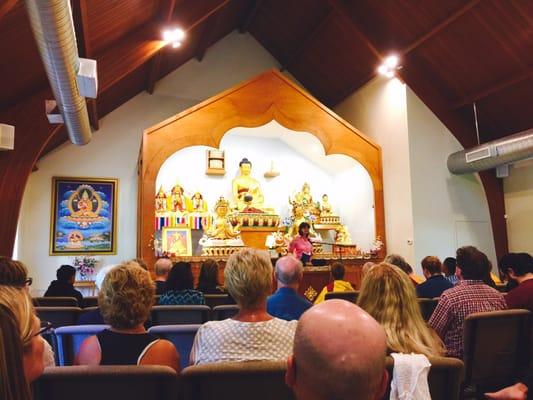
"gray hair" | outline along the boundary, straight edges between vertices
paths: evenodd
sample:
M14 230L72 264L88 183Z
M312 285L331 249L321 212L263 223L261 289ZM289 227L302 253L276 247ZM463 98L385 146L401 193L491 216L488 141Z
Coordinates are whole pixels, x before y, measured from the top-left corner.
M161 258L156 261L154 265L155 275L158 276L163 276L167 275L172 267L172 262L170 259L166 258Z
M290 255L279 258L277 261L275 267L275 275L277 280L286 285L294 284L299 280L303 273L303 266L302 262L293 256Z

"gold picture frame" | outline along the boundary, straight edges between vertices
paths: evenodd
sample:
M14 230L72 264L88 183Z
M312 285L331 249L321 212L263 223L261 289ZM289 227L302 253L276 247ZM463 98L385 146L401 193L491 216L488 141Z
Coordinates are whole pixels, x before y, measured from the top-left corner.
M117 248L117 221L118 179L112 178L61 177L52 177L52 184L50 238L49 254L53 256L76 255L109 255L116 254Z
M182 227L165 227L162 231L162 252L170 255L179 256L192 256L192 242L191 229Z

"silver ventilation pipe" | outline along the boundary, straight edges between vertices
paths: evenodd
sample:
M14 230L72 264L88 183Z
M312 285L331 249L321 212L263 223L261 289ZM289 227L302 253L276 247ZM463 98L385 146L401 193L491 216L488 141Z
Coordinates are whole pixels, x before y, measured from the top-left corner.
M80 95L76 79L80 64L70 9L69 0L25 0L26 6L28 12L32 30L58 107L72 143L79 145L87 144L92 137L85 98Z
M454 174L461 174L477 172L494 168L511 163L526 159L533 156L533 128L521 132L468 149L453 153L448 157L447 164L449 171Z

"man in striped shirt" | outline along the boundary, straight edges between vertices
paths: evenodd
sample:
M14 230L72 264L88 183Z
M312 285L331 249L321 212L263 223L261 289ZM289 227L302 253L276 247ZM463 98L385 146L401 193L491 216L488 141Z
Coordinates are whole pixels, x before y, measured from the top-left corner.
M460 280L456 286L443 292L436 308L429 321L429 325L436 331L443 341L447 349L447 356L463 358L463 324L466 317L471 313L501 310L507 308L503 295L496 290L484 284L482 280L490 268L490 263L486 255L471 245L457 249L457 267L456 274Z

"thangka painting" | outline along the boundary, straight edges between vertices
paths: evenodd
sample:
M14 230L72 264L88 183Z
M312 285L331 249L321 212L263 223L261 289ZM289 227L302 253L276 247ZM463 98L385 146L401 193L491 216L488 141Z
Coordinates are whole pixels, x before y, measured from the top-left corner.
M53 181L52 196L52 210L50 248L50 255L83 254L116 254L116 211L118 183L117 179L79 178L62 178L54 177Z
M190 228L170 228L164 227L162 233L162 247L163 253L168 255L175 256L192 256L192 245L191 232Z

